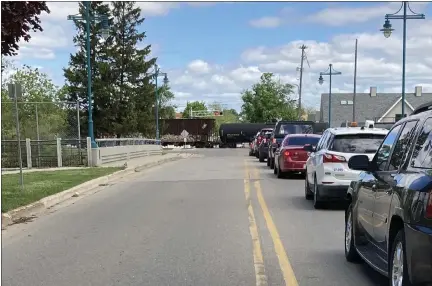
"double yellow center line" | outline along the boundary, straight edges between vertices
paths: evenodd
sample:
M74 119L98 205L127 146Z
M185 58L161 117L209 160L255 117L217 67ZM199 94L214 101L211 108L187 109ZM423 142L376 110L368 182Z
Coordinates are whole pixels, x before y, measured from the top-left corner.
M254 167L250 170L247 160L245 160L244 165L245 178L244 179L244 190L247 204L249 220L249 227L253 245L253 255L256 280L256 286L267 286L268 284L267 276L265 272L264 262L259 235L258 228L256 222L252 203L250 187L251 179L255 178L254 189L256 190L257 198L263 214L265 221L273 242L275 252L278 258L279 264L285 281L285 285L290 286L299 286L291 265L289 261L275 224L268 209L266 202L263 196L259 178L259 171Z

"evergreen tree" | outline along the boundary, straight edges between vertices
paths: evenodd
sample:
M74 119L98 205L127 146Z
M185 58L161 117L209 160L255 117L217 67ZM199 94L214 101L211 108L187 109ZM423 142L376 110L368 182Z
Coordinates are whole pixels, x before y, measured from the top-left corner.
M154 136L155 125L155 121L153 109L155 100L154 85L151 81L152 66L157 62L155 58L148 59L151 49L151 45L148 45L143 48L139 48L146 37L146 32L138 32L138 27L146 20L140 16L142 10L136 4L136 2L119 2L112 2L112 8L113 22L111 28L111 34L113 41L108 54L109 72L106 76L110 78L108 88L111 99L112 108L110 112L113 117L113 121L112 130L117 137L126 136L133 133L138 132L146 136Z
M106 89L108 84L106 76L107 72L107 56L108 48L112 42L111 38L106 39L105 41L101 40L102 25L100 21L93 19L90 23L90 54L92 81L93 117L95 136L98 137L102 133L110 133L110 114L111 100L108 94L106 94ZM82 109L81 120L81 132L83 136L87 136L88 124L87 119L88 113L87 72L86 38L85 21L73 21L77 30L77 35L72 39L78 50L75 54L71 54L68 68L64 68L64 75L66 79L66 88L67 92L65 99L69 101L74 101L79 100ZM106 15L110 18L110 9L108 4L99 1L90 3L90 18L94 19L95 15ZM79 13L85 16L85 7L81 1L79 4ZM109 25L112 26L112 19L109 19Z

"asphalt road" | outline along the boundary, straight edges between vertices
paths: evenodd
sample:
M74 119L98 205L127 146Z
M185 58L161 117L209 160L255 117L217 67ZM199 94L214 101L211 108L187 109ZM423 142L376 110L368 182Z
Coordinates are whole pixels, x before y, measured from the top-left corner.
M170 285L249 285L315 285L319 286L358 285L387 285L388 281L364 264L351 264L346 262L344 256L344 232L343 211L337 205L325 210L314 210L311 202L304 199L304 182L301 177L289 179L277 179L266 165L247 155L247 149L201 149L194 152L200 155L164 165L123 180L93 195L72 200L53 209L31 222L12 226L2 232L2 285L24 286L47 286Z

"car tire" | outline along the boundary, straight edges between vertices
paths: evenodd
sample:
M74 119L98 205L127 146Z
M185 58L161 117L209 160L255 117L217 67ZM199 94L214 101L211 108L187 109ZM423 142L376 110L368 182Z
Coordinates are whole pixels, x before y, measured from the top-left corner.
M284 174L281 170L279 164L277 168L277 172L276 175L277 173L277 178L279 178L279 179L284 177Z
M273 169L275 168L275 161L273 156L270 162L270 168Z
M264 162L265 158L263 152L259 152L259 162Z
M310 189L309 183L307 177L307 173L306 171L305 182L305 199L308 200L312 200L313 198L313 194Z
M256 158L259 158L259 152L257 151L254 152Z
M267 157L266 163L269 168L270 165L270 159L271 158Z
M249 152L249 156L254 156L253 151L251 149Z
M397 285L394 280L398 276L399 279L402 279L402 284L400 285L406 286L410 286L412 285L409 278L408 270L408 266L406 256L406 245L404 231L402 227L396 235L393 241L389 258L389 276L390 278L389 285L394 286L392 285ZM397 263L400 269L401 268L404 270L401 272L397 270Z
M348 262L359 262L361 259L355 247L354 240L354 234L353 230L354 226L352 212L352 205L350 205L347 210L345 216L345 241L344 239L345 245L345 257Z
M315 209L321 209L323 206L323 204L320 198L318 185L317 182L316 175L314 175L314 195L313 200L314 200L313 204Z
M276 176L277 174L277 168L274 164L273 171L273 172Z

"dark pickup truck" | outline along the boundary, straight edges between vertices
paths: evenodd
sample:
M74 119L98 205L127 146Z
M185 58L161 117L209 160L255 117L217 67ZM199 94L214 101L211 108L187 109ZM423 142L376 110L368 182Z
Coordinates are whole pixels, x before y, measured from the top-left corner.
M286 135L291 134L322 134L323 131L328 128L328 123L316 123L312 121L278 121L275 126L271 135L268 153L267 165L272 169L274 168L274 154L275 150L279 147Z

